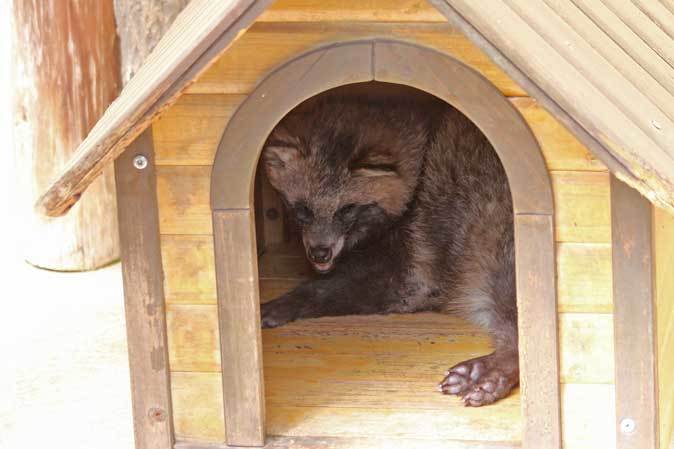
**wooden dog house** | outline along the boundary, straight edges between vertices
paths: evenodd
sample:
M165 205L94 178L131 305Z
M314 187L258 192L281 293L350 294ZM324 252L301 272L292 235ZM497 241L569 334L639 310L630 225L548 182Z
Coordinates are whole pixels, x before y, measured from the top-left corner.
M495 0L486 5L466 0L322 0L193 0L81 146L74 159L37 205L48 216L64 215L106 165L115 162L137 448L260 446L287 448L644 448L669 447L674 419L674 179L674 9L667 2L610 0L606 1ZM260 332L259 301L274 297L307 275L301 257L285 243L277 198L255 171L265 137L285 114L305 100L330 89L359 83L387 83L412 87L449 102L476 123L493 144L508 174L515 210L521 380L519 393L484 409L464 409L457 400L432 391L445 368L467 356L487 353L490 343L477 329L450 317L428 314L403 316L325 318Z

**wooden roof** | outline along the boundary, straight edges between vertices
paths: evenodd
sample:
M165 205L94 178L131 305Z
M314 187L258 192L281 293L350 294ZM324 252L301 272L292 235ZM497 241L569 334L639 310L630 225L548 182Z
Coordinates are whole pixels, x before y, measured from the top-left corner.
M486 4L469 0L429 0L518 83L572 131L621 179L636 188L653 202L674 212L674 0L492 0ZM64 214L108 163L118 156L151 122L156 115L175 101L189 84L197 78L255 19L272 0L192 0L148 58L146 62L82 143L70 164L38 202L37 207L45 215L56 216Z

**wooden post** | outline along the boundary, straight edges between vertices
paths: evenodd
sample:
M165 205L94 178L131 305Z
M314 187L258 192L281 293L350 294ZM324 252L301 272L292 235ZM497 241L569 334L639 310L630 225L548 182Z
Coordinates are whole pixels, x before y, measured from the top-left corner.
M124 286L126 321L132 392L134 428L136 449L173 449L173 428L171 407L162 264L161 257L153 147L151 128L142 133L115 162L115 171Z
M558 338L555 266L555 251L552 215L515 215L516 277L517 281L519 348L523 435L522 449L551 448L549 449L562 449L561 432L561 415L560 402Z
M658 443L657 424L656 373L655 313L653 279L651 204L635 190L611 176L612 239L614 322L615 380L616 393L617 449L656 448Z
M226 438L230 446L263 446L265 441L264 420L265 415L264 394L264 383L262 367L262 348L258 280L257 254L255 246L254 219L250 209L213 210L213 221L219 317Z
M119 248L112 168L108 168L83 196L81 203L66 218L48 219L34 212L31 206L62 170L80 143L118 93L120 87L118 49L116 42L114 13L111 0L15 0L13 4L14 65L14 135L18 169L16 193L24 225L23 253L27 261L40 267L68 271L95 269L111 262L119 257Z

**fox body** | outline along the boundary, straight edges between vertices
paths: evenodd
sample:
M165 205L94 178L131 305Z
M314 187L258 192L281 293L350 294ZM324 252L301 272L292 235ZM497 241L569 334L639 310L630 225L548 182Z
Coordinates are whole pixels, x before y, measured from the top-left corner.
M495 353L450 367L438 387L443 393L459 395L469 407L489 404L507 395L518 382L517 320L512 200L505 172L492 146L475 125L455 109L441 101L388 100L330 95L286 116L271 134L262 152L263 166L273 187L278 191L300 228L307 257L320 276L262 306L263 327L276 327L297 319L325 316L433 311L459 314L487 329L495 341Z

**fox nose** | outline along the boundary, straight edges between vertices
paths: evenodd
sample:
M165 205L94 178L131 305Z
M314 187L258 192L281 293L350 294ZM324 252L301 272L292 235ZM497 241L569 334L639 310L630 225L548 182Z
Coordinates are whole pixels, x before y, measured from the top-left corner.
M330 247L322 246L317 246L315 247L310 247L308 252L311 260L317 263L325 263L331 260L332 255L332 251Z

